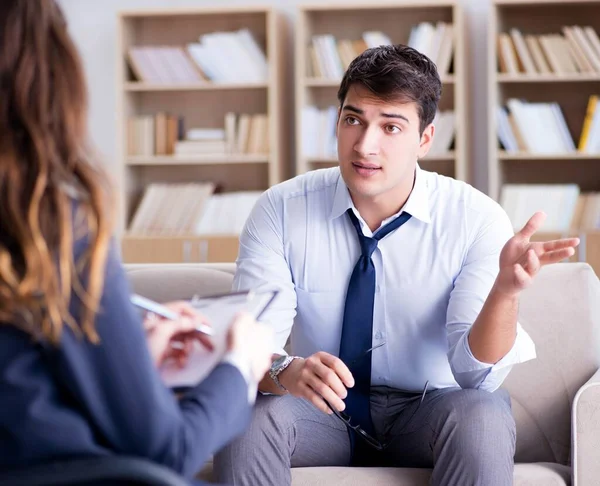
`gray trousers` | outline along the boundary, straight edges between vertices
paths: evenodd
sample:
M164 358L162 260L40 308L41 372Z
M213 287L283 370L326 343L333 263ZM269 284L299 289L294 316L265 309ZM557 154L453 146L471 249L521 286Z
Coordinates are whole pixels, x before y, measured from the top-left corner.
M419 406L420 394L404 392L385 387L373 387L371 398L371 412L376 438L387 446L383 451L373 450L363 462L373 466L433 468L430 484L448 486L507 486L513 484L514 457L516 434L508 393L502 390L492 393L471 389L448 388L427 392L424 401ZM245 433L217 454L214 467L217 481L234 485L261 486L285 486L291 484L291 467L330 466L349 466L351 458L350 440L345 424L336 416L322 413L305 400L286 395L280 397L259 395L251 425Z

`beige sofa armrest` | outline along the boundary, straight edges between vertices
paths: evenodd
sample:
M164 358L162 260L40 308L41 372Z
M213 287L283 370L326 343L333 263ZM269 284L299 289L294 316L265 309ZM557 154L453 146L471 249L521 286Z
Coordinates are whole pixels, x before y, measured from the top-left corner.
M592 484L596 484L600 477L600 456L598 452L600 448L600 369L578 391L574 399L572 409L572 453L573 475L573 486L582 486Z

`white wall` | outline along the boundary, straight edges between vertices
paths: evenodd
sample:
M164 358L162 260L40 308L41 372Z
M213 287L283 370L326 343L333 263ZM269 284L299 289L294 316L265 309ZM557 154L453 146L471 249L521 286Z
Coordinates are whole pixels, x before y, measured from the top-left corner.
M286 15L291 24L294 20L295 7L306 1L300 0L195 0L59 0L68 19L70 30L78 45L84 61L90 91L90 128L93 140L110 167L116 166L116 139L115 120L116 98L116 20L118 11L137 8L215 5L219 4L234 5L254 4L273 5ZM468 135L471 157L474 167L474 184L482 190L486 191L487 129L486 97L487 77L487 17L491 5L490 0L461 0L465 10L467 34L469 85L471 91L470 124L471 130ZM341 3L341 0L330 0L329 3Z

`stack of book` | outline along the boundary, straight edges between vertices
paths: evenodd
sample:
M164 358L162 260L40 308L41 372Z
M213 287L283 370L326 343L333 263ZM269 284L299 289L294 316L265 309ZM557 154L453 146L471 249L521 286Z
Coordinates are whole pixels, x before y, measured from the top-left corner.
M153 116L137 116L128 118L127 133L127 152L129 156L142 156L165 155L174 153L176 143L181 137L181 133L183 129L183 119L163 112L160 112Z
M205 82L206 78L189 56L182 46L140 46L131 48L128 50L128 61L134 78L138 81L155 84L187 84Z
M498 56L500 72L512 74L526 73L531 74L548 74L553 73L559 75L578 73L600 73L600 41L596 32L593 28L588 26L584 27L575 25L562 27L562 34L558 33L542 35L524 35L519 29L513 28L507 33L501 33L498 37Z
M129 227L129 234L135 236L228 235L240 234L249 215L261 192L257 191L246 191L214 194L215 186L212 182L201 182L199 183L153 183L147 186Z
M562 234L592 231L600 229L600 193L581 193L579 186L575 184L505 184L502 189L501 204L507 213L516 231L520 230L535 211L544 211L547 217L539 232L553 232Z
M302 145L302 152L305 157L326 159L335 158L337 154L336 121L337 123L338 109L335 105L324 109L319 109L314 106L305 106L302 112L302 133L301 137Z
M503 148L508 152L523 152L535 154L563 154L576 152L576 148L560 107L557 103L529 103L525 101L516 99L508 99L506 108L498 107L496 114L499 140Z
M315 77L335 80L341 79L352 60L368 48L392 44L391 39L381 31L365 31L359 40L342 39L337 40L332 34L314 35L308 49L310 75ZM436 65L440 75L449 73L453 53L454 35L453 25L441 22L436 25L428 22L423 22L411 29L408 45L428 56Z
M160 112L153 116L140 116L130 117L128 121L128 133L127 144L129 156L174 155L180 157L186 157L200 155L246 154L263 155L269 153L269 141L268 118L266 114L237 114L230 112L225 115L224 128L216 128L198 127L185 130L183 118Z
M429 157L447 154L451 150L455 136L456 126L456 116L453 110L437 111L433 122L435 129L433 141L430 149L428 153Z
M408 45L429 57L437 66L438 73L442 76L450 73L451 63L453 55L454 41L454 25L442 22L435 24L428 22L423 22L412 28L409 38Z
M588 100L584 121L581 133L576 147L558 103L529 103L523 100L509 99L506 107L498 107L496 112L498 136L502 147L508 152L514 153L519 152L538 154L568 154L578 152L592 154L600 154L600 111L598 107L598 95L591 95Z
M182 46L143 46L133 47L128 50L128 61L134 78L138 81L157 84L197 83L209 81L219 83L266 82L268 77L268 63L264 52L248 29L243 29L233 32L216 32L200 36L198 42Z

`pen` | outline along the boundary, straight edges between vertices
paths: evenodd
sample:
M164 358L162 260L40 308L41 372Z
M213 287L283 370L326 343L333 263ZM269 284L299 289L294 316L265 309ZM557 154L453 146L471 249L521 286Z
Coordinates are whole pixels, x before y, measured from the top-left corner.
M170 320L179 320L180 315L163 305L137 294L132 294L130 300L132 304L138 307ZM197 324L195 329L199 332L211 336L215 333L211 327L204 324Z

